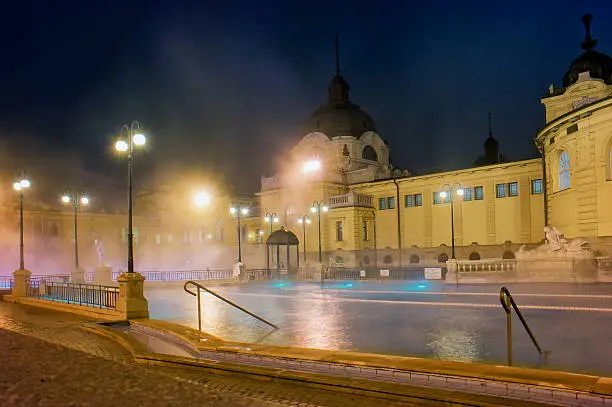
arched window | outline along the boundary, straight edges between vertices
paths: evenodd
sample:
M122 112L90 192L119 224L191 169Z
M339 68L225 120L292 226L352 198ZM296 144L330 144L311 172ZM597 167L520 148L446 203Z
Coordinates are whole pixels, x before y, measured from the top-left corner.
M480 260L481 258L480 254L477 252L472 252L469 256L469 260Z
M438 257L438 263L446 263L448 260L448 255L445 253L441 253Z
M502 259L515 259L515 256L513 252L511 251L505 251L502 256Z
M362 158L366 160L374 161L378 161L377 153L376 152L374 148L368 145L364 147L362 154Z
M363 264L368 265L370 264L370 260L369 255L365 255L362 260Z
M343 257L339 256L336 256L334 260L337 265L342 266L344 265L344 261Z
M415 264L420 262L420 259L418 255L414 254L410 256L409 261L410 263Z
M570 159L568 153L565 151L560 154L559 160L559 165L558 169L559 181L559 190L564 190L570 188Z
M384 264L391 264L392 262L393 261L391 256L390 255L386 255L383 260Z

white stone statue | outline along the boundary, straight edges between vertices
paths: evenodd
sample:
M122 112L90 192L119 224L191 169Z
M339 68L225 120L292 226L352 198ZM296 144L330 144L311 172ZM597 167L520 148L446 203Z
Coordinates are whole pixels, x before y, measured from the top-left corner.
M96 243L96 247L98 259L99 261L99 265L105 265L104 259L105 255L105 249L103 244L101 240L97 240Z
M588 245L588 241L583 238L568 239L555 227L547 227L544 228L546 243L532 250L527 250L523 245L517 253L517 258L529 258L552 257L583 258L592 258L593 254Z

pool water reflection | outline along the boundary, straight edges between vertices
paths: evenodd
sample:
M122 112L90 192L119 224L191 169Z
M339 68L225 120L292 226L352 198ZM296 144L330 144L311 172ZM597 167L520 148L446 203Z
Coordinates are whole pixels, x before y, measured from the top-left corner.
M499 303L499 286L487 285L456 286L430 282L371 283L352 281L321 284L289 282L218 287L213 290L281 327L277 331L209 295L202 294L203 330L227 340L277 345L431 357L440 359L504 364L506 352L505 314ZM508 286L541 346L551 352L546 361L540 358L516 317L513 325L515 364L544 367L576 372L598 373L612 375L612 359L606 345L612 340L612 284L574 285L569 284L543 285L514 284ZM177 285L165 286L146 286L146 295L149 300L151 317L197 327L197 300ZM581 310L569 310L576 306Z

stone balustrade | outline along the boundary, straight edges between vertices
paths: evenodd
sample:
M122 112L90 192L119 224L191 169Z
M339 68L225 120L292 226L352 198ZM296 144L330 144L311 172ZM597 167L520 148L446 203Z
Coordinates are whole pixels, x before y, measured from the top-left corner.
M352 191L346 194L330 196L328 199L328 205L329 209L355 206L373 208L373 197L370 195L362 194Z
M460 273L480 273L503 272L508 272L515 271L517 263L515 259L487 259L483 260L457 260L457 271Z

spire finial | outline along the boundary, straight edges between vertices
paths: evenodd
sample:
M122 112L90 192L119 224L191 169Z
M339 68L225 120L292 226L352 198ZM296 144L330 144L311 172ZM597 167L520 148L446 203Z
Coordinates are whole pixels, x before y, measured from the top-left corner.
M591 37L591 22L594 17L590 14L586 14L582 16L582 20L585 26L585 39L580 46L585 50L590 50L595 47L598 41Z
M336 75L340 75L340 61L339 50L339 35L337 32L335 35L335 47L336 67Z
M489 112L488 115L489 134L489 137L492 137L492 127L491 116L491 112Z

